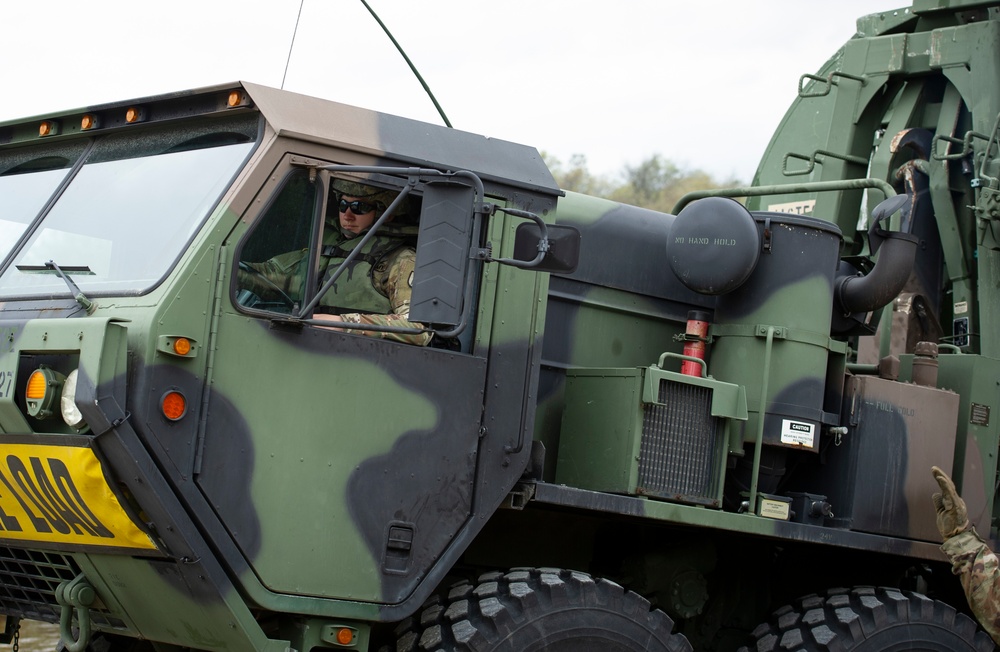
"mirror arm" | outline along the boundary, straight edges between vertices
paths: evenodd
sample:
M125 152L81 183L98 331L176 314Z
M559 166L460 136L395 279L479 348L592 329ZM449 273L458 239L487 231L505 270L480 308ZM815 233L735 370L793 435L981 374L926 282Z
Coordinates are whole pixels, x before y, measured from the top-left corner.
M483 259L487 262L494 262L508 265L523 269L529 269L539 266L550 249L551 245L548 236L548 228L544 221L536 214L526 211L518 209L496 206L496 210L501 211L514 216L532 220L539 226L540 235L537 247L538 252L534 259L530 260L521 260L510 258L494 259L487 254Z

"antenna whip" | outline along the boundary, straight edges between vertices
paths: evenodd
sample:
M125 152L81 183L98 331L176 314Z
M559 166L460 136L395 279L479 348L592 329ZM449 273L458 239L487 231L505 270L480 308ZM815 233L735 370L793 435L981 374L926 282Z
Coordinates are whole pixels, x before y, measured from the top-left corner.
M300 0L300 7L298 13L292 38L290 45L282 80L281 87L280 87L283 91L287 75L287 74L294 45L305 0Z
M447 127L452 128L452 125L427 84L414 65L385 25L365 0L361 0L362 3L373 17L378 23L402 56L422 86L434 105L442 119Z

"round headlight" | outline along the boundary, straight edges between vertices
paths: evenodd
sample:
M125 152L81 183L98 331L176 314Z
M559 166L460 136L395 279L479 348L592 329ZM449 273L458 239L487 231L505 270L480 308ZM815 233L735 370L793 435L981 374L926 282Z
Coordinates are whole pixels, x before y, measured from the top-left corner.
M60 402L61 414L64 421L67 425L76 430L82 430L88 427L81 413L76 404L75 400L78 376L78 369L74 369L66 378L64 382Z
M63 375L52 369L42 365L29 376L25 391L25 400L28 414L38 419L44 419L54 415L53 408L64 380Z

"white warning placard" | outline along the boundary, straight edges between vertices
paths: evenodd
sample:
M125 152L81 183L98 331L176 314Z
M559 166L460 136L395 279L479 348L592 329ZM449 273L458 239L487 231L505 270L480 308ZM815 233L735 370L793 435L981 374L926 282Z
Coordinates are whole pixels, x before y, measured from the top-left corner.
M812 448L814 444L816 427L813 423L797 421L788 419L783 419L780 437L781 443Z

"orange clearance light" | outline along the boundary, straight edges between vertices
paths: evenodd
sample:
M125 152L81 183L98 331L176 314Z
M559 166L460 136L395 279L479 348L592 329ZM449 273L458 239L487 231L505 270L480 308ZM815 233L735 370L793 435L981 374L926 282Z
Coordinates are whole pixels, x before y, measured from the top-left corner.
M44 398L47 385L47 380L44 373L41 369L37 369L31 373L28 381L26 391L26 398L33 400L39 400Z
M97 115L92 114L85 114L81 119L81 130L88 130L93 129L97 127L99 123Z
M227 103L229 107L236 107L242 105L245 101L245 97L243 93L235 90L230 92L228 96Z
M144 116L143 110L139 107L129 107L126 112L125 118L127 123L134 123L138 122L142 120Z
M62 389L65 376L48 367L41 366L30 374L25 390L25 401L28 414L33 417L40 419L46 419L54 414L53 405L59 398Z
M161 400L161 409L164 416L171 421L176 421L183 417L186 412L186 399L182 393L173 390L166 393Z
M58 129L58 124L53 121L43 121L39 126L39 136L43 136L41 137L52 135L57 133Z
M178 337L173 344L173 349L175 353L181 356L185 356L189 354L192 348L190 340L184 337Z
M344 627L338 629L336 636L337 643L342 645L346 645L350 644L353 640L354 634L351 629Z

